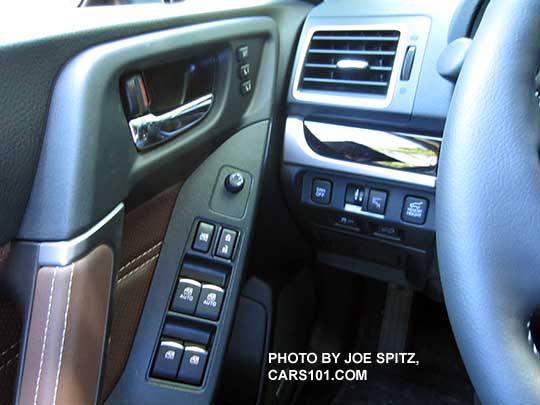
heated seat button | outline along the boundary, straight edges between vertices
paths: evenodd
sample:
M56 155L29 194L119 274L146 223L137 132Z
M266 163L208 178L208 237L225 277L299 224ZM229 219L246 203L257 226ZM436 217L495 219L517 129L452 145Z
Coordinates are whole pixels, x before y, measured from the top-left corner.
M207 360L208 354L207 350L198 346L185 346L185 353L177 376L177 380L184 383L195 385L201 385Z
M319 204L323 204L327 205L330 203L332 190L332 183L327 180L318 179L314 179L312 184L311 197L312 201Z
M380 214L384 214L386 207L387 196L387 192L378 190L371 190L369 194L368 207L368 211L373 213Z
M194 314L198 301L199 296L201 291L201 283L190 279L180 279L175 294L171 307L172 310L178 312L186 314Z
M213 285L207 284L203 284L201 292L198 302L195 314L196 316L208 319L214 320L218 319L223 300L224 290L220 287Z
M353 185L349 185L347 186L346 195L346 203L351 204L362 206L364 199L364 188L360 186Z
M221 233L216 250L216 256L227 259L231 259L237 237L237 232L235 231L224 228Z
M197 230L193 244L193 249L199 251L206 253L209 251L215 229L214 225L203 222L200 222Z
M152 375L154 377L166 379L175 379L181 362L184 351L183 345L174 341L161 341L155 360Z
M428 207L429 203L427 199L411 196L407 196L404 202L403 208L401 216L403 221L410 223L421 225L425 223L427 214Z

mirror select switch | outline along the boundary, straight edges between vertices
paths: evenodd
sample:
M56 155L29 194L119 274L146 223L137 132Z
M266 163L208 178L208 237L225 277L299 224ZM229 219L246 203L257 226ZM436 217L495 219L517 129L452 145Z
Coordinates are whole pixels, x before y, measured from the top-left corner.
M184 346L178 342L172 341L161 341L155 360L152 372L152 376L157 378L170 379L174 380L177 374L182 358L184 351Z
M198 346L186 346L184 356L178 372L177 380L181 382L196 385L201 385L207 360L208 354L207 350Z

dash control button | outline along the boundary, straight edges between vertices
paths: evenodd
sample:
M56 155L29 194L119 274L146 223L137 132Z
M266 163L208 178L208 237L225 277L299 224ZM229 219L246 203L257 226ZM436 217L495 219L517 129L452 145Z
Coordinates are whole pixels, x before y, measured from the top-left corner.
M242 81L240 91L242 96L244 96L252 92L252 84L251 80L247 80L243 82Z
M204 222L200 222L197 230L193 244L193 249L202 252L207 253L210 249L210 245L211 245L215 227L212 225Z
M204 318L212 320L218 320L220 311L223 302L224 290L220 287L214 285L206 284L202 286L202 289L197 306L195 315Z
M401 217L404 222L421 225L425 223L427 214L428 207L429 203L427 199L411 196L407 196L404 203Z
M162 341L157 353L152 372L153 377L168 379L175 379L181 362L184 351L183 345L177 342L171 341Z
M197 305L198 300L201 290L201 284L197 281L189 279L180 279L175 294L171 307L173 311L190 315L194 313Z
M235 231L224 228L221 233L218 243L216 251L216 256L226 259L231 259L237 237L237 232Z
M194 385L201 385L208 356L208 352L203 348L196 346L186 346L184 356L178 372L177 379L178 381Z
M378 190L371 190L369 195L368 206L368 211L374 213L379 214L383 214L385 213L387 197L387 192Z

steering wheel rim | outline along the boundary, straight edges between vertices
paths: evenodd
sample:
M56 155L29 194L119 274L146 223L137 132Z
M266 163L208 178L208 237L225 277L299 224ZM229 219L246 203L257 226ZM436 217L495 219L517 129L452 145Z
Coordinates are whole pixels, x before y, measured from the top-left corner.
M492 0L475 37L456 86L444 133L437 186L437 244L444 295L453 330L468 373L482 403L540 403L540 359L533 352L527 338L527 324L531 312L540 305L540 250L537 245L540 226L540 110L535 92L535 78L540 66L540 0Z

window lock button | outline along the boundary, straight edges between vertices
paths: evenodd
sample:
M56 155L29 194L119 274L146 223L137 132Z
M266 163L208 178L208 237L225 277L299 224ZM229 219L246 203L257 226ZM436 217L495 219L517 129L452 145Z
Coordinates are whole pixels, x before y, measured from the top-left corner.
M205 253L207 253L210 249L215 228L215 226L204 222L200 222L197 230L193 244L193 249Z

